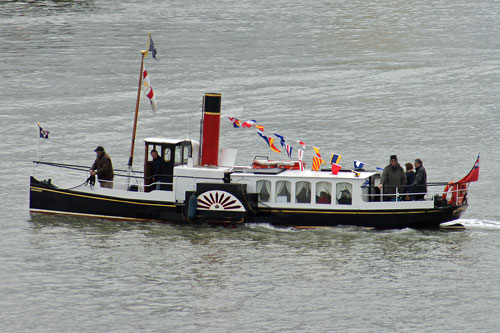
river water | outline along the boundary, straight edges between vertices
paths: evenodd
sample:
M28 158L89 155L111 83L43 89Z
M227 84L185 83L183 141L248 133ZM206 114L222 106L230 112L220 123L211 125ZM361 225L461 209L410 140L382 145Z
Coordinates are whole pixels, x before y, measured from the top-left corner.
M4 332L201 332L293 332L494 332L500 325L500 198L495 181L498 159L500 87L500 2L478 0L392 1L201 1L63 0L15 1L1 0L0 5L0 118L3 128L0 141L2 200L0 219L0 329ZM28 182L37 153L44 160L90 166L97 144L106 147L116 168L124 168L128 160L141 50L146 47L148 30L152 33L160 60L145 60L160 109L154 115L144 100L141 105L134 166L141 168L144 137L199 138L200 101L205 92L223 93L223 115L256 120L268 130L320 147L323 154L339 153L346 164L359 159L373 167L387 165L390 154L397 154L402 163L421 157L431 181L457 180L469 172L479 152L481 157L480 181L471 185L468 210L460 221L467 229L459 232L402 230L374 231L345 227L324 230L298 231L253 225L237 228L189 227L155 223L120 222L96 219L30 214L28 208ZM239 148L238 163L248 165L255 155L273 155L253 132L233 129L229 120L221 120L221 146ZM51 134L37 145L37 121ZM309 148L305 160L313 158Z

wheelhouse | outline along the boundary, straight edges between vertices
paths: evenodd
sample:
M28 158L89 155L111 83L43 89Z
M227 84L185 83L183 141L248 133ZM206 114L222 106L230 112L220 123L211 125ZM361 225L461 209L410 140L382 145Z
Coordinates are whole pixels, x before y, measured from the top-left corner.
M169 191L173 191L174 173L174 167L183 165L194 166L199 164L199 143L194 140L178 140L159 138L148 138L144 140L145 144L144 173L144 191L149 192L155 189ZM153 159L150 152L156 150L161 161L161 172L158 176L159 181L154 181L153 168Z

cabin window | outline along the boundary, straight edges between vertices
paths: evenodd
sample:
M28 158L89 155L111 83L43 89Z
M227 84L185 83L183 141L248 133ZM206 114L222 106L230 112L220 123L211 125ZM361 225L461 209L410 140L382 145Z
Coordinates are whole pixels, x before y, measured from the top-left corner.
M183 164L187 164L189 156L190 157L192 157L192 152L191 145L189 144L183 146L183 157L182 162Z
M257 187L257 191L259 199L259 201L264 202L269 202L271 194L271 182L267 180L260 180L256 182Z
M317 182L316 185L316 203L319 204L331 204L331 199L332 187L331 183L327 182Z
M352 184L345 182L341 182L336 184L336 194L337 204L344 205L351 205L352 203Z
M311 201L311 184L310 182L302 181L297 181L295 190L296 196L296 203L310 203Z
M166 162L170 162L171 158L171 149L169 148L165 148L163 155L163 160Z
M182 160L182 147L180 145L176 145L175 148L175 165L180 165Z
M380 198L380 196L376 194L380 194L378 187L373 186L373 178L375 177L371 176L373 177L366 178L362 186L361 185L362 194L362 198L364 202L378 201Z
M288 181L277 181L276 184L276 202L279 203L289 203L291 199L291 183Z

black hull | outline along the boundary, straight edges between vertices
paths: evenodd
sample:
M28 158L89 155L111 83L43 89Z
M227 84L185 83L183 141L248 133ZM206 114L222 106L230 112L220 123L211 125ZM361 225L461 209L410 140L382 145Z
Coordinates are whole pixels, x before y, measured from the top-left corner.
M175 203L130 199L119 199L103 195L84 193L76 191L60 189L44 182L40 182L32 177L30 187L30 210L35 211L54 213L62 213L78 215L84 215L100 217L139 220L167 220L176 221L183 220L182 207L175 206Z
M453 206L429 209L424 210L420 209L410 210L377 210L369 211L365 210L349 211L325 211L283 210L274 210L261 211L255 218L255 223L266 222L276 226L292 226L305 228L326 227L345 225L374 228L379 229L399 229L404 228L427 229L439 228L440 224L458 219L465 211L468 205L462 205L461 207Z
M457 219L465 212L467 205L442 207L430 209L360 211L332 210L328 211L283 209L265 209L246 206L246 212L242 214L233 212L221 211L216 212L208 211L202 212L198 211L196 217L190 221L188 217L188 208L183 204L178 205L172 202L165 202L131 199L125 199L89 193L61 189L45 182L40 182L32 177L30 187L30 209L36 212L59 213L121 219L170 222L245 223L266 223L281 227L313 228L318 227L332 227L342 225L348 225L384 229L407 228L438 228L440 224Z

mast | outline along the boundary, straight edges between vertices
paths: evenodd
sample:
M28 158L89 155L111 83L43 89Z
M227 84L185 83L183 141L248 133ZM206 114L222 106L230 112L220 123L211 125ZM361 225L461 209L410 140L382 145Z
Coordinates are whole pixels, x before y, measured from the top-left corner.
M135 142L137 126L139 109L141 92L143 80L144 62L145 57L147 57L150 46L151 34L152 33L148 32L148 39L147 46L146 50L141 50L141 60L140 73L138 87L136 103L134 120L131 146L130 155L128 163L129 172L132 167L133 163L133 159Z
M133 159L135 142L137 126L139 109L141 92L143 75L144 64L144 60L145 56L148 52L144 50L141 50L142 57L141 61L140 72L139 82L138 87L136 103L134 120L131 146L130 155L128 163L129 169L132 167L133 163Z

